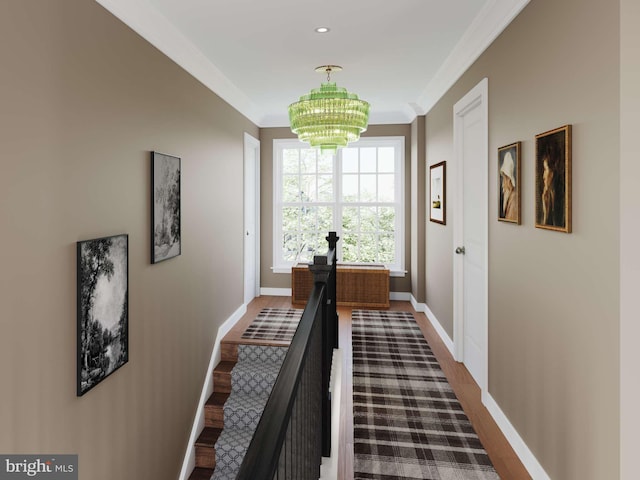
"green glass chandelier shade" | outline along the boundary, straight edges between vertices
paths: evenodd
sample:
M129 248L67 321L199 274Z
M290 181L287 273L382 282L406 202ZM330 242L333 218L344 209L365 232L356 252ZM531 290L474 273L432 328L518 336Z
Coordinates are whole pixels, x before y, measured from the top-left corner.
M339 148L344 147L350 142L356 141L367 128L369 113L369 103L359 99L357 95L348 92L345 88L337 87L335 83L326 82L318 89L312 89L310 93L300 97L299 101L289 105L289 116L291 129L293 133L297 134L300 140L307 142L313 147L318 147L324 152L335 152Z

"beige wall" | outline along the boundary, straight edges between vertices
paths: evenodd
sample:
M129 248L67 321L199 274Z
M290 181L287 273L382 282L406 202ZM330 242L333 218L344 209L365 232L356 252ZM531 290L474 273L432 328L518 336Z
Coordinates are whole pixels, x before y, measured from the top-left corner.
M426 144L425 137L426 133L424 116L418 116L411 124L411 241L411 290L413 298L420 303L425 303L425 256L426 252L425 245L426 185L426 155L425 148Z
M640 322L638 322L638 289L640 274L640 223L639 219L640 205L640 189L638 188L640 176L640 163L638 159L638 133L640 129L640 67L638 52L640 44L640 3L636 0L621 0L620 5L621 31L621 89L620 93L621 115L620 198L620 245L621 272L620 351L621 405L620 418L621 440L621 464L620 479L625 480L633 480L638 476L637 467L638 446L637 433L640 429L640 376L637 369L640 364L640 350L637 345L640 337Z
M260 203L261 227L260 247L261 264L260 271L262 288L291 288L291 274L272 273L273 257L273 139L297 138L287 126L279 128L261 128L260 132L261 150L260 148L261 162L260 171L261 179ZM405 269L410 271L411 259L410 215L411 195L410 189L411 159L411 125L370 125L362 137L371 136L405 136L405 263ZM403 277L391 277L390 282L390 292L411 292L411 279L410 272Z
M178 475L218 326L242 305L242 205L243 131L258 135L257 128L97 4L84 0L48 1L25 0L0 3L0 79L0 167L0 269L0 453L78 453L81 479L175 479ZM121 233L129 233L129 286L130 362L82 397L76 397L76 241ZM182 156L182 256L153 266L149 262L149 150L156 150Z
M452 287L453 283L452 234L452 204L450 200L446 214L446 225L429 221L429 210L425 211L426 235L426 304L448 334L453 339L453 296ZM429 113L426 118L426 156L425 185L428 190L430 171L428 167L443 161L451 162L453 158L453 146L452 142L453 130L453 103L447 98L437 104ZM450 173L446 178L446 192L449 199L453 199L452 178ZM425 201L430 198L428 192Z
M534 0L427 115L427 163L452 159L452 111L454 103L484 77L489 78L489 391L551 478L564 480L618 478L619 350L619 222L618 201L620 176L619 165L619 4L580 0ZM573 234L564 234L534 228L534 135L568 123L573 124ZM452 336L452 212L449 208L447 227L427 222L427 302L448 333ZM497 147L522 140L522 226L497 222ZM448 178L448 192L452 192L452 177Z

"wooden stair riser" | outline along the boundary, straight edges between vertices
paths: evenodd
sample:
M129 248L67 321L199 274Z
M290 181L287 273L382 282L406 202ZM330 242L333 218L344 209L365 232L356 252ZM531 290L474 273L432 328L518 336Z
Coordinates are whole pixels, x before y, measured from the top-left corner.
M214 391L205 405L205 428L195 443L196 466L188 480L206 480L211 478L216 465L215 444L224 426L224 404L231 392L231 371L238 360L238 343L221 342L221 361L215 368L213 373Z
M208 469L212 469L215 468L216 459L215 450L215 445L219 437L222 430L208 427L205 427L197 439L195 443L196 463L196 467Z
M222 429L224 426L224 405L229 396L229 393L222 393L214 391L205 404L205 427L208 427L216 429Z
M196 467L206 468L210 469L214 469L216 464L215 447L210 447L200 446L196 445L195 449L196 453Z
M221 429L224 428L224 405L205 405L205 427L217 428Z
M238 344L234 343L230 343L222 342L221 345L221 361L226 361L236 363L238 356Z
M221 361L215 368L213 374L214 388L214 392L225 393L231 393L231 371L236 363L225 361Z

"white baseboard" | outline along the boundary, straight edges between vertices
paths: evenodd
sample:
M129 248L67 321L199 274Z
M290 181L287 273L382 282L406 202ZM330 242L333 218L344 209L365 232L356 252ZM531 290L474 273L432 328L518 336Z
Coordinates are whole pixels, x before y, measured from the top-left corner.
M550 480L550 478L496 402L487 391L482 391L481 396L481 400L498 426L501 430L517 455L531 476L533 480ZM454 344L436 317L426 304L417 302L415 298L411 295L411 302L414 309L425 314L445 345L451 353L454 358Z
M425 313L426 315L426 304L423 303L419 303L411 293L410 295L410 302L415 310L420 313Z
M411 302L414 309L418 312L425 313L428 319L451 354L455 358L454 350L455 351L453 342L435 315L430 309L427 304L423 303L418 303L415 298L411 294Z
M178 480L187 480L195 466L195 442L198 436L204 428L204 406L213 391L213 372L214 368L219 362L221 358L220 345L221 341L224 337L242 317L247 312L247 306L243 304L218 328L218 332L215 340L209 364L205 378L193 425L191 431L180 475Z
M389 296L390 300L401 301L410 301L412 297L411 293L409 292L390 292Z
M526 444L496 402L488 392L482 392L482 402L485 406L501 430L519 458L531 476L533 480L550 480L550 478Z
M292 296L292 292L291 288L275 288L261 287L260 289L260 293L261 295L270 296Z

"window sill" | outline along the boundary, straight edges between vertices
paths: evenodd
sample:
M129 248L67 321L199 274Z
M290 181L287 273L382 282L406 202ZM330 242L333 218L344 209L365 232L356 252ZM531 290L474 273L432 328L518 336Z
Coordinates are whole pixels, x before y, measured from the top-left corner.
M291 274L292 267L271 267L272 272L278 274ZM391 277L399 277L403 278L409 273L405 270L390 270L389 275Z
M282 274L291 274L292 267L271 267L271 269L273 273Z
M390 277L405 277L408 272L404 270L390 270Z

